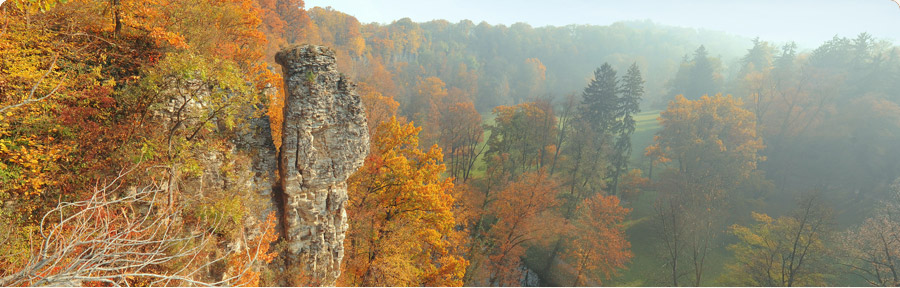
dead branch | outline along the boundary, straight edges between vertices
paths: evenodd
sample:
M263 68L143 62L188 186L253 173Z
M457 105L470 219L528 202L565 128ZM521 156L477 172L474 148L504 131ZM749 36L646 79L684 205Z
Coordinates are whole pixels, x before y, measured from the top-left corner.
M59 88L65 80L67 76L63 76L62 80L60 80L56 87L47 94L39 98L34 98L35 92L43 81L53 70L56 65L59 56L58 52L54 57L52 62L50 66L47 70L38 81L32 88L29 93L27 97L19 103L6 106L0 108L0 114L7 110L17 108L29 104L42 101L48 98L54 94Z
M79 286L83 283L92 282L115 286L132 286L134 282L142 280L152 286L233 286L253 265L260 255L250 255L251 251L246 251L250 264L237 274L218 281L210 280L199 272L212 265L225 260L234 253L244 253L244 251L232 251L214 260L203 263L201 254L214 238L212 233L224 219L215 219L216 224L202 231L185 231L181 224L180 211L164 209L164 185L152 184L123 193L119 191L124 177L134 170L123 171L110 183L96 186L90 199L73 202L62 202L43 216L40 226L42 240L40 247L19 272L0 278L0 286Z

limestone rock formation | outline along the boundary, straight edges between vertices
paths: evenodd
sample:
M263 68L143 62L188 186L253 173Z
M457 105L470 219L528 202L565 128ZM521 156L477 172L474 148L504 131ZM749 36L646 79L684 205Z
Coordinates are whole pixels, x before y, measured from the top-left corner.
M254 118L248 121L248 129L239 134L235 142L237 148L250 157L251 161L250 173L251 179L246 185L241 185L245 189L250 189L261 203L259 209L252 211L253 219L263 223L270 213L274 213L281 219L280 199L277 199L280 189L277 172L277 150L272 139L269 118L265 116L259 118Z
M334 51L322 46L304 45L285 48L276 55L276 62L282 65L285 84L285 97L282 145L280 149L278 170L283 198L283 235L288 244L288 258L290 265L305 265L308 273L322 285L332 286L340 273L340 264L343 257L343 242L348 225L345 203L348 198L346 179L362 165L369 149L369 141L365 114L360 98L355 91L356 86L336 70Z

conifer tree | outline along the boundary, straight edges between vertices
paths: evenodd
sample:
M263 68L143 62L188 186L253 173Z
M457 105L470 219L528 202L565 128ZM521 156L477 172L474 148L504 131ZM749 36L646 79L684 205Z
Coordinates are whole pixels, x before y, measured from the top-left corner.
M616 128L617 137L611 157L611 184L609 188L613 195L617 194L618 188L619 176L627 173L628 165L628 159L632 151L631 135L635 132L635 122L633 115L640 112L640 102L644 92L643 86L644 82L639 68L636 63L633 63L622 80L622 86L620 90L621 96L619 99L618 107L619 121Z

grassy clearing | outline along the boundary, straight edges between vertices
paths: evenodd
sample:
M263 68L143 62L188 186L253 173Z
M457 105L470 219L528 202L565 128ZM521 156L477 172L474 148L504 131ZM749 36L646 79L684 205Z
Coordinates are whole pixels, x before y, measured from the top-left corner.
M638 198L624 204L625 206L633 209L625 223L627 236L632 248L634 256L627 270L622 271L620 275L607 282L608 286L659 286L672 285L668 281L667 269L659 242L654 230L654 224L652 218L654 211L654 203L657 197L656 191L642 191ZM726 263L732 262L732 254L725 248L726 244L722 243L711 251L707 259L705 272L701 286L718 286L718 278L724 271L724 267ZM685 276L680 282L687 283L690 277Z
M633 209L626 220L626 232L628 239L631 244L634 255L628 269L623 271L618 277L614 277L608 284L612 286L656 286L664 284L665 272L664 261L658 251L658 242L653 230L652 216L654 212L653 205L657 197L657 192L644 190L636 199L622 203L627 207ZM631 166L645 171L649 170L649 162L643 154L646 147L652 144L653 137L660 127L657 120L660 110L644 111L635 116L636 126L635 132L632 136L632 143L633 151L630 158Z
M636 125L634 134L632 136L632 143L633 151L630 157L630 166L636 168L643 169L646 174L649 167L649 160L644 156L644 152L647 147L652 144L653 138L660 127L657 120L660 110L653 110L640 113L635 116Z
M483 159L484 153L482 153L477 156L476 161L470 174L470 179L479 179L483 178L486 171L486 164ZM493 124L494 117L493 114L488 114L486 115L482 115L483 123L486 127ZM485 128L483 133L483 137L482 142L479 143L477 147L479 150L489 138L491 134L490 130ZM486 153L486 147L485 150Z

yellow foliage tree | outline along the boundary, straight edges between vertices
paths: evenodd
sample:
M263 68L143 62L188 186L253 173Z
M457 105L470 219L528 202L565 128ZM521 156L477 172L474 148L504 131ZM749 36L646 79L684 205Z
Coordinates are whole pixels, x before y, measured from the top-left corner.
M720 224L727 194L733 187L752 179L758 162L765 159L757 153L764 148L762 138L757 135L755 115L744 108L741 100L719 94L711 97L705 95L696 100L689 100L679 94L658 119L663 129L654 137L654 144L647 148L647 154L656 163L668 163L668 169L659 180L660 194L656 219L661 224L656 232L665 241L671 275L672 285L677 285L678 278L686 272L678 269L691 269L693 285L701 285L704 273L709 266L704 264L715 240L719 236L718 229L713 228ZM689 265L677 265L687 257Z
M458 224L453 213L454 199L450 192L453 186L451 179L440 179L446 167L441 163L443 156L440 149L436 145L427 151L419 150L418 136L420 129L410 123L402 124L395 117L380 126L372 140L372 150L363 167L348 180L348 215L351 228L345 244L347 253L343 262L343 270L339 285L358 286L460 286L467 263L461 256L463 237L455 228Z
M647 148L646 154L659 163L666 163L674 161L678 172L693 179L710 178L706 175L717 175L715 184L733 184L750 176L751 172L755 170L759 161L764 161L766 157L758 155L758 151L765 147L762 138L757 135L755 116L752 112L742 108L742 101L731 96L723 96L719 94L712 97L705 95L697 100L688 100L680 94L658 118L663 129L654 137L654 144Z
M752 213L752 217L757 223L748 227L734 224L730 230L741 241L727 247L735 253L736 263L726 264L726 273L719 279L723 284L731 286L827 286L825 280L827 276L827 256L830 252L823 242L829 237L831 216L831 211L818 202L809 199L802 202L802 206L792 215L780 217L776 219L761 213Z

